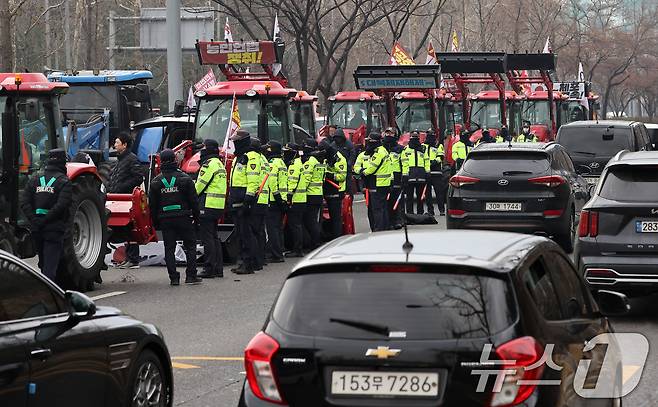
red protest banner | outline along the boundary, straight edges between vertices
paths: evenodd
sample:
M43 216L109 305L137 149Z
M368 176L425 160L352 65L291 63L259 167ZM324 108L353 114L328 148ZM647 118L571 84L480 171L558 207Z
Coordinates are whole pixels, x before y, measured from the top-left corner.
M196 44L201 64L206 65L241 64L272 64L277 62L274 44L272 41L223 42L200 41Z
M214 73L212 69L209 69L208 73L197 82L194 86L195 90L198 91L207 89L216 84L216 78Z

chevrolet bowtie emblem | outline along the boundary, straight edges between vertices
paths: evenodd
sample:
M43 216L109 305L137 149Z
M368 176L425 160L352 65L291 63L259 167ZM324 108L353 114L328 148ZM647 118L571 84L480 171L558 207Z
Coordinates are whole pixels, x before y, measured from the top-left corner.
M380 346L375 349L368 349L365 356L374 356L380 359L386 359L390 357L394 357L398 355L401 351L400 349L391 349L387 346Z

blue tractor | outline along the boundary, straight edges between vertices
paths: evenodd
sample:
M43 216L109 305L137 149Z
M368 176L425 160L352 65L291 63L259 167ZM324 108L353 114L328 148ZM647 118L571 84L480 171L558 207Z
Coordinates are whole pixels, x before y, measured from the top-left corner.
M60 107L66 128L64 132L68 153L73 157L81 151L90 155L98 169L105 182L111 168L109 153L116 137L122 131L130 131L133 124L153 117L150 89L147 81L153 78L152 72L145 70L98 70L72 71L53 71L47 78L53 82L66 82L69 86L69 92L60 98Z

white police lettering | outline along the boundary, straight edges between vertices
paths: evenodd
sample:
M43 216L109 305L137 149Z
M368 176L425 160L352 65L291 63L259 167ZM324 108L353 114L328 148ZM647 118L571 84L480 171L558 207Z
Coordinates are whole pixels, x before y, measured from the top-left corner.
M161 188L161 193L166 194L174 193L178 193L179 191L177 186L172 186L174 187L167 187Z
M54 187L50 186L37 186L36 189L36 193L47 193L54 194L55 192Z

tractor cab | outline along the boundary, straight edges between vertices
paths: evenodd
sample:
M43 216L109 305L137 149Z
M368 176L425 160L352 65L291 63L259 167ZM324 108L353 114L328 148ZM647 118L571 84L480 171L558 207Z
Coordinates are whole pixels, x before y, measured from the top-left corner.
M562 124L578 121L587 120L595 120L598 116L598 110L600 109L599 96L593 93L591 89L591 82L581 81L575 81L571 82L554 82L553 87L554 91L558 91L566 96L566 101L561 105Z
M502 122L507 125L511 133L518 134L522 128L521 105L525 98L513 91L508 90L504 92L504 101L502 104L499 91L482 91L470 97L471 111L468 122L471 126L476 125L478 128L471 137L471 141L476 142L482 135L482 130L488 129L491 135L495 137L500 130Z
M421 132L421 140L424 141L426 131L430 129L438 134L442 132L448 122L454 122L445 111L443 102L447 99L444 92L440 91L441 81L440 77L441 71L440 65L409 65L387 66L366 65L357 67L354 73L356 88L372 91L381 97L385 104L387 121L386 126L398 128L400 136L400 143L406 146L411 132L417 129Z
M305 91L299 91L290 101L290 105L292 113L292 119L294 124L302 128L310 135L315 136L319 130L316 126L317 117L316 116L316 110L318 97L314 95L310 95Z
M142 70L86 70L82 71L52 72L47 77L51 81L68 83L70 87L69 92L61 98L60 102L62 114L65 120L72 120L79 124L87 123L109 110L109 145L111 146L114 139L120 131L128 131L132 123L136 123L146 119L152 117L152 108L150 90L147 82L154 77L150 71ZM100 148L107 149L107 145Z
M381 98L371 91L342 91L328 98L328 106L326 120L326 125L334 125L341 129L345 134L346 138L350 140L356 145L360 145L364 144L366 136L371 132L381 130L385 125L385 111Z

